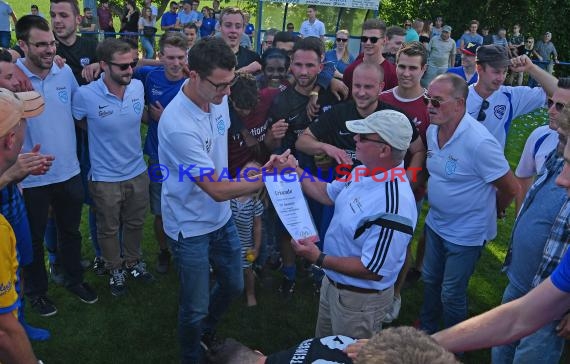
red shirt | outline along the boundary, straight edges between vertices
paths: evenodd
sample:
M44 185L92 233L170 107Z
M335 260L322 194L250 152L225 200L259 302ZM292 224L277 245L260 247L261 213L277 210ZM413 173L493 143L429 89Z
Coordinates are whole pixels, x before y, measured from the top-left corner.
M395 65L391 63L385 59L380 65L384 72L384 90L388 90L393 88L397 86L398 84ZM348 87L351 92L352 86L353 74L354 70L357 66L363 62L363 53L361 53L345 70L343 74L343 81Z

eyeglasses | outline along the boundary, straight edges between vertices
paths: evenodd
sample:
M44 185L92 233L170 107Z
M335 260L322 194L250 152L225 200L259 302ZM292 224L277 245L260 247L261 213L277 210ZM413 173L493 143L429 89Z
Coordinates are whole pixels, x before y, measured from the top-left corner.
M360 39L362 43L367 43L367 42L369 39L372 44L376 44L380 38L378 37L373 37L361 36Z
M552 108L554 105L557 112L562 112L566 105L557 101L555 104L553 100L549 98L547 102L548 109Z
M407 27L411 27L411 23L405 23L404 26Z
M118 67L121 71L125 71L126 70L130 67L132 69L136 68L138 61L134 61L130 63L122 64L120 64L112 62L109 61L108 64Z
M357 134L359 135L359 139L361 142L365 141L372 142L380 144L384 144L388 145L385 141L381 140L373 139L371 139L364 134Z
M477 117L477 121L484 121L486 118L486 114L484 111L488 109L490 105L488 101L487 100L483 100Z
M424 103L427 105L429 105L430 101L432 105L434 108L440 108L441 106L441 105L454 100L455 99L452 99L445 101L440 100L428 97L427 95L424 95L423 98Z
M30 44L39 49L45 49L49 48L56 47L57 43L55 40L54 41L48 42L35 42L37 43L31 42L27 42L25 43Z
M348 39L342 38L336 38L337 43L338 42L342 42L344 43L348 42Z
M226 88L231 87L235 85L238 79L238 77L236 74L233 79L229 82L223 83L217 83L217 84L213 82L206 77L202 77L207 81L213 86L214 86L216 91L219 92L226 89Z

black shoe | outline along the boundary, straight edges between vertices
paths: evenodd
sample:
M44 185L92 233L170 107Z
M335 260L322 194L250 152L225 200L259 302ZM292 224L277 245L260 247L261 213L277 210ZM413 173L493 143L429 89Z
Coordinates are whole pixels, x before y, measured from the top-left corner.
M44 295L38 296L31 299L30 298L31 306L40 316L48 317L56 314L57 310L54 304Z
M156 270L158 273L165 274L168 272L170 264L171 255L168 249L161 249L160 253L158 255Z
M222 340L217 336L215 332L210 332L208 331L203 333L200 340L200 344L201 346L206 352L218 346L223 343L223 340Z
M112 295L114 296L118 296L122 295L126 293L126 283L125 285L126 278L126 272L122 269L115 269L110 271L110 275L111 275L109 283Z
M293 295L295 287L295 280L290 280L285 277L284 276L281 285L278 290L285 298L289 298Z
M94 290L86 283L84 282L67 288L70 292L76 295L81 301L85 303L92 304L98 301L98 297Z
M105 275L107 273L107 269L105 268L105 264L103 259L101 258L103 257L95 257L93 263L92 268L95 274L99 276Z

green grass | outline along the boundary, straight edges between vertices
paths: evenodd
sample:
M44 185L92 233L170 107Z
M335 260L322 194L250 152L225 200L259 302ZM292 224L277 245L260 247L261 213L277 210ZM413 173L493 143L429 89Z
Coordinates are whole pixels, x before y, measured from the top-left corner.
M63 288L50 284L49 294L57 305L59 312L55 317L41 318L28 309L26 313L29 322L37 326L49 328L54 337L46 343L32 343L38 357L49 363L177 363L178 348L176 332L177 314L177 280L173 271L163 276L157 275L158 280L151 284L128 281L129 292L125 297L115 298L109 293L107 277L98 277L88 271L86 279L99 293L100 301L93 305L87 305L70 296ZM248 309L243 298L235 302L219 327L221 336L237 338L248 345L268 353L289 347L306 338L313 336L316 319L318 299L313 295L311 279L300 269L298 288L293 299L288 302L282 301L275 291L279 282L278 274L269 274L262 287L257 286L258 307ZM469 287L469 315L476 315L499 304L507 279L500 272L510 234L514 213L511 207L506 220L499 222L497 239L486 246ZM513 167L517 163L520 151L529 132L546 121L545 113L541 112L520 118L514 123L509 139L508 157ZM421 281L403 292L403 304L400 319L392 325L411 325L418 316L422 298L422 285ZM154 266L158 249L153 237L151 216L148 216L143 243L143 250L150 268ZM479 363L490 362L489 349L466 354L466 363ZM88 236L87 226L85 221L82 225L84 256L92 258L93 252Z

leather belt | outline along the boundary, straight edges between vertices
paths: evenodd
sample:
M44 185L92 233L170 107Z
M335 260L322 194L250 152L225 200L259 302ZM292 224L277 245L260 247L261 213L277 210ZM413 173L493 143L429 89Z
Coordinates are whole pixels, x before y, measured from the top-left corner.
M384 291L385 290L379 290L364 288L344 284L336 282L327 276L328 279L333 286L340 290L345 290L357 293L368 294L378 294Z

